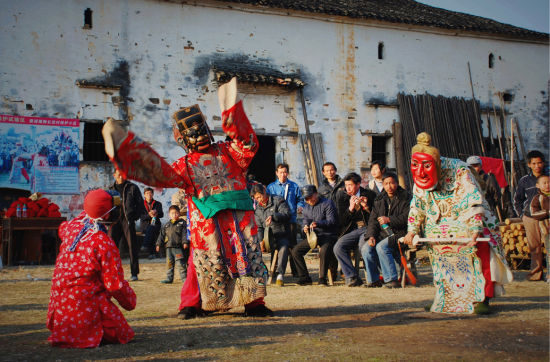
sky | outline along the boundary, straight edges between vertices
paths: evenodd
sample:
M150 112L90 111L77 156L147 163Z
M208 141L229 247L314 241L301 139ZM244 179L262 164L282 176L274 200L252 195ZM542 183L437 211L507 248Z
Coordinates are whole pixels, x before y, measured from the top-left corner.
M509 24L528 29L546 33L549 33L549 0L415 0L418 2L432 6L489 18L504 23Z

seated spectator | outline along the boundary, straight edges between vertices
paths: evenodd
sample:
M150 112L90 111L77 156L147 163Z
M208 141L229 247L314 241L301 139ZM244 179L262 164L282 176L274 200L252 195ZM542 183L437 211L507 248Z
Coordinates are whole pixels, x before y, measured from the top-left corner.
M385 163L379 160L375 160L371 165L370 172L373 179L369 181L368 185L368 189L372 190L378 195L384 190L382 176L386 172L386 168Z
M118 248L108 235L105 227L99 221L109 219L114 206L113 196L103 190L93 190L88 193L84 201L84 212L72 220L62 223L59 229L59 235L62 241L54 270L47 316L47 327L52 333L48 340L54 346L69 348L94 348L103 343L127 343L134 337L134 333L117 307L110 299L114 297L125 310L133 310L136 305L136 295L125 279Z
M255 211L255 219L258 230L259 239L263 237L266 228L270 227L273 233L275 245L271 245L271 250L278 249L277 272L276 284L279 286L284 286L284 275L288 259L289 249L289 224L291 217L291 213L288 205L285 200L281 197L273 195L267 195L265 187L261 184L257 184L252 187L251 194L257 204ZM262 252L265 248L262 243Z
M154 199L154 192L152 188L146 187L144 190L144 204L146 213L142 214L140 218L141 222L141 228L144 235L143 244L141 249L150 253L149 259L153 259L156 258L156 254L154 250L154 245L161 228L161 223L160 219L164 216L163 211L162 204Z
M324 178L319 186L318 191L319 195L327 199L330 199L334 202L336 202L336 195L339 189L342 189L345 183L337 173L337 169L333 162L327 162L323 165L322 172L325 178Z
M400 260L397 241L401 237L405 236L407 232L407 220L411 196L407 191L399 186L397 176L393 173L387 173L382 176L384 190L376 197L366 232L360 247L364 262L367 275L367 282L366 287L381 287L382 283L379 278L379 266L382 271L385 286L392 288L399 287L397 270L395 262Z
M303 210L302 232L305 234L310 231L314 231L317 237L317 243L319 247L320 268L319 271L319 285L327 286L327 272L330 266L332 272L332 276L336 276L337 262L332 250L338 236L338 218L335 203L331 200L323 197L319 195L314 185L307 185L302 188L302 194L305 200L306 204ZM304 256L311 249L307 239L305 239L296 245L292 250L292 257L296 266L299 278L298 285L304 285L312 284L304 258Z
M355 173L350 173L344 177L344 184L345 188L339 191L337 195L337 207L341 229L340 236L333 249L335 255L339 262L345 277L345 282L347 286L354 287L362 285L362 281L352 263L350 255L350 252L356 248L363 234L365 233L371 210L376 195L373 191L365 189L360 186L361 182L361 177Z

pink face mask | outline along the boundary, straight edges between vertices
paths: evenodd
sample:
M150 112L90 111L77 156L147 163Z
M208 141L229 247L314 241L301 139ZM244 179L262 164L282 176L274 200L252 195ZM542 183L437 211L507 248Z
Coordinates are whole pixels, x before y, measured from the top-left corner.
M434 158L431 155L417 152L412 155L411 160L411 171L413 178L414 182L419 188L424 189L430 189L436 185L438 181L438 178L436 162Z

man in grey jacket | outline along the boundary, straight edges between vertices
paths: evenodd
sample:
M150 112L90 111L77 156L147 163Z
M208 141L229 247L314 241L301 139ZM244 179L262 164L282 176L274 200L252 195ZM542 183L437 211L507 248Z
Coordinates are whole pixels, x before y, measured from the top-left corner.
M284 281L283 277L285 272L288 259L290 231L289 224L291 216L290 209L286 201L281 197L267 194L265 187L261 184L257 184L252 187L250 194L257 204L255 211L255 219L258 230L258 237L262 238L267 227L270 227L273 233L275 245L271 245L272 250L278 249L277 270L276 268L277 276L276 283L279 287L284 285ZM264 246L262 243L262 251L264 251Z

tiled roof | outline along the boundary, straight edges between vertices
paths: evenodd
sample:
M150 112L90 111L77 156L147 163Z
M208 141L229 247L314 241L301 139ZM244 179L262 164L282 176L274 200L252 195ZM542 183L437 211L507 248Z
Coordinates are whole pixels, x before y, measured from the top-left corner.
M240 66L236 64L227 63L223 65L217 65L212 68L218 82L223 83L229 81L232 77L236 77L240 82L244 82L267 85L275 85L290 89L302 88L305 84L297 74L285 74L279 71L266 67L255 66L253 67L244 65Z
M422 4L412 0L255 0L219 0L228 3L236 3L262 7L300 11L319 14L323 14L363 19L370 19L388 22L423 26L481 33L494 34L518 38L536 40L549 40L548 34L529 30L502 23L486 18L442 9Z

